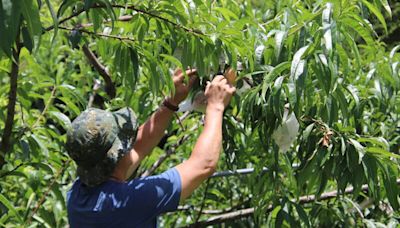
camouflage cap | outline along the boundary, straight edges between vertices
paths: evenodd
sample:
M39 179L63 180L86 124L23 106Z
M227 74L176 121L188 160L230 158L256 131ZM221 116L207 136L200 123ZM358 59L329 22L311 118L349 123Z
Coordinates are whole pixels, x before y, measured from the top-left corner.
M77 163L77 173L83 183L89 186L95 186L107 180L112 173L117 163L124 155L130 151L136 138L137 128L137 123L135 113L129 108L124 108L115 112L111 112L94 108L90 108L79 115L72 123L72 127L67 133L66 149L69 155Z

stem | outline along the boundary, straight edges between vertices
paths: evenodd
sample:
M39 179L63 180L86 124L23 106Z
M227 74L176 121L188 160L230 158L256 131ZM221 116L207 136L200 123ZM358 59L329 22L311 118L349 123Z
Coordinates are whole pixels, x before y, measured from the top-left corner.
M56 90L56 86L53 86L53 88L51 92L51 94L45 106L40 115L32 126L31 129L33 129L37 127L40 122L41 119L43 118L51 104L55 96Z
M4 129L2 138L0 146L0 150L2 153L0 156L0 170L5 163L5 158L6 154L10 149L10 140L12 133L13 126L15 113L15 109L17 93L17 83L19 71L19 60L20 52L22 45L17 40L16 48L13 48L12 55L12 62L11 71L9 75L10 77L10 89L8 97L7 116Z
M205 201L208 189L209 189L210 181L210 179L208 179L206 183L206 186L204 191L203 196L202 202L200 207L200 211L199 211L194 223L197 224L200 219L205 205Z

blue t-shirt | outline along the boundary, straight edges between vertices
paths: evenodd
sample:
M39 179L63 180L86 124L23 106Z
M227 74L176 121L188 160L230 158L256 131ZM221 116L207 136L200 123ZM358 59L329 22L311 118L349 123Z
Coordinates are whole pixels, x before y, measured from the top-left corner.
M156 222L157 216L163 213L177 209L179 203L181 191L181 181L180 176L177 170L173 168L159 175L135 179L128 182L120 182L109 180L96 187L88 187L82 183L79 179L76 180L71 189L67 194L67 201L68 217L71 228L90 227L116 227L120 228L131 227L156 227Z

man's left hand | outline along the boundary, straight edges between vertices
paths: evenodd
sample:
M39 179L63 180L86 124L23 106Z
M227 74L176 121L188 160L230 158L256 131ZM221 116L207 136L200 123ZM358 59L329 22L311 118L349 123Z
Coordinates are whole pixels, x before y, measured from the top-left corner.
M186 70L186 75L188 75L189 79L190 80L185 80L185 76L182 70L182 69L177 68L179 69L176 69L173 76L173 80L175 87L175 93L169 97L167 98L168 102L172 104L172 105L179 106L180 103L184 100L185 100L188 95L190 90L196 81L197 80L196 73L197 75L197 71L196 69L192 69Z

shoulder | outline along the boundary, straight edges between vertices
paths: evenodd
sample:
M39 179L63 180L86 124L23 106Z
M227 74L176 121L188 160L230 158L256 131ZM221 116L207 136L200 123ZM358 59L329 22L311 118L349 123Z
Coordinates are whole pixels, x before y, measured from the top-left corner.
M138 189L143 188L155 186L175 186L180 188L181 182L180 174L179 173L176 168L172 168L160 174L141 178L134 179L126 183L129 188L133 187L138 190Z

